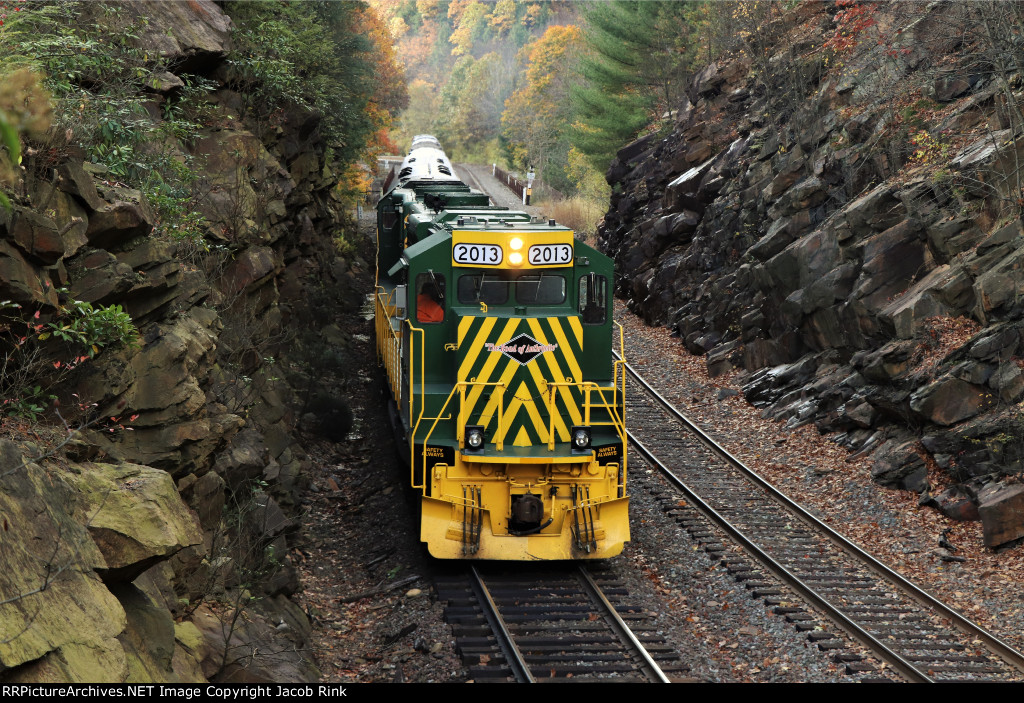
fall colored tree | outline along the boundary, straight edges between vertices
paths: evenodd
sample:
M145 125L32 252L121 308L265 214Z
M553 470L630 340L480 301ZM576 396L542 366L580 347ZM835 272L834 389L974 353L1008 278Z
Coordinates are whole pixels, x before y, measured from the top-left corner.
M461 0L455 0L449 8L449 18L453 20L455 28L448 41L453 45L452 53L457 56L470 54L475 43L484 38L488 29L488 23L489 7L483 3L473 0L463 6Z
M451 158L464 158L467 153L477 151L487 142L493 140L499 131L502 110L511 85L511 67L495 52L476 59L471 56L464 56L457 60L447 83L441 91L441 98L435 132Z
M493 11L489 17L489 24L494 30L499 37L507 35L516 25L516 5L514 0L498 0L494 7Z
M375 159L378 154L394 152L397 148L388 136L394 118L408 106L409 100L402 65L398 60L390 31L384 20L371 7L360 5L356 10L356 25L361 34L370 41L369 59L376 69L376 78L367 106L367 114L375 128L368 139L366 159Z
M520 62L525 65L518 88L506 102L501 121L502 133L515 165L523 167L535 165L539 178L545 179L555 187L564 189L566 178L564 168L569 148L567 124L571 121L569 90L575 78L575 49L582 42L582 31L576 25L550 26L542 36L520 52Z
M573 36L556 40L557 31L546 37L539 51L565 52L566 64L556 65L561 56L546 62L534 49L522 51L549 31L550 23L561 28L577 24L579 4L546 0L369 0L390 30L399 57L404 64L406 80L415 96L409 109L395 125L393 138L400 146L415 133L428 132L438 135L446 149L501 157L498 141L502 134L502 113L513 108L507 119L515 145L508 144L505 153L546 154L536 165L541 168L556 162L562 174L568 148L567 131L562 128L557 148L551 146L552 128L560 119L564 125L571 123L568 109L569 55L581 41L578 28ZM526 134L530 125L544 129L533 139ZM541 64L551 76L546 82L542 77ZM506 100L517 91L519 95L506 105ZM432 98L426 94L431 87L436 92ZM429 109L428 115L411 113ZM541 105L539 112L530 112Z

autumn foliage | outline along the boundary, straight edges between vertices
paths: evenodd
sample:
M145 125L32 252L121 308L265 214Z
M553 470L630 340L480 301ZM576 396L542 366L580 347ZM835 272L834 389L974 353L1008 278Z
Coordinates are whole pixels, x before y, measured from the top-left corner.
M514 162L525 165L537 165L543 171L551 151L566 133L565 125L570 118L568 111L568 93L574 74L573 50L579 45L582 35L580 28L574 25L562 26L550 26L540 38L520 51L521 63L525 64L521 85L506 102L502 118L502 133L508 143Z
M397 57L396 48L388 28L381 17L369 7L360 5L356 11L356 24L358 31L369 40L371 46L369 59L375 67L375 78L367 106L367 115L375 128L368 137L366 159L375 160L378 155L397 151L397 147L389 136L393 117L408 106L409 101L403 69Z
M837 0L836 6L839 10L836 14L834 19L836 27L833 33L822 46L837 53L845 53L851 50L856 46L860 36L864 31L876 24L874 16L877 9L877 4L873 2L862 2L858 0Z
M562 192L580 191L583 181L599 181L613 151L645 129L659 129L664 115L670 115L686 75L688 33L684 19L684 3L637 2L567 3L509 0L369 0L396 45L410 91L410 107L399 119L392 140L400 147L418 133L434 133L456 160L500 161L516 170L533 166L541 181ZM586 174L569 164L571 148L587 156ZM581 70L581 62L594 55L602 65L588 73ZM603 111L582 113L580 105L592 106L596 100L610 107ZM573 96L574 86L581 85L590 91ZM615 87L601 80L612 75Z

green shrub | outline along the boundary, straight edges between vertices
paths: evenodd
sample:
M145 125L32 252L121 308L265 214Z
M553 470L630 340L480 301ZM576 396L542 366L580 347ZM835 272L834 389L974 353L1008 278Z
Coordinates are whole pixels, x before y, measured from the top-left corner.
M283 119L283 111L312 110L323 116L321 128L325 141L333 146L341 164L352 163L376 127L366 108L374 91L375 68L370 60L371 42L358 27L360 7L358 3L328 2L281 3L264 1L228 2L225 8L237 27L233 37L235 49L228 58L239 78L250 111L265 122Z
M48 323L49 331L41 333L38 338L41 342L51 337L85 347L90 356L95 356L104 347L132 346L137 344L136 340L138 332L130 316L118 305L94 307L91 303L75 300L60 308L57 321Z
M134 43L142 23L127 26L116 17L116 8L82 3L29 4L0 27L0 95L16 73L2 74L15 68L30 69L44 76L44 84L51 96L55 129L44 137L38 128L29 135L41 140L34 165L38 177L50 177L46 169L61 161L72 142L84 147L89 159L106 167L112 178L138 188L159 214L155 235L189 242L194 250L203 250L204 222L194 206L199 197L195 174L198 166L188 152L213 112L206 98L213 84L207 79L185 76L185 87L163 102L162 119L154 119L145 107L149 97L143 89L152 76L168 68ZM3 107L0 103L0 136L7 140L10 130L4 127Z

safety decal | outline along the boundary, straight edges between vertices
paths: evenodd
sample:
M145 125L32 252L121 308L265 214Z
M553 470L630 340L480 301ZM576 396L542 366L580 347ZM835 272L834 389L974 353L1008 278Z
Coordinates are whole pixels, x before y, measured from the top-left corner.
M521 365L525 365L543 353L555 351L559 344L542 344L528 334L523 333L503 344L485 343L485 347L488 352L497 352L503 354Z

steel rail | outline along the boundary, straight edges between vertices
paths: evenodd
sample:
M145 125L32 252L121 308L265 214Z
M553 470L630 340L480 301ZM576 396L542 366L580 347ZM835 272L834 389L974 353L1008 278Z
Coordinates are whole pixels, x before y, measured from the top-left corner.
M791 499L735 457L686 417L643 379L631 365L626 362L625 367L637 383L669 413L690 430L703 445L724 461L743 473L751 482L765 490L770 497L821 533L850 556L858 560L878 576L890 582L921 605L934 611L945 617L957 628L981 642L990 652L1018 670L1024 672L1024 655L898 573L833 529ZM646 454L650 452L631 434L630 439ZM717 518L709 516L711 520L729 522L713 511L710 506L706 506ZM670 474L676 484L686 486L674 474ZM697 497L687 486L685 490L689 495ZM725 531L740 533L731 526Z
M483 186L479 179L471 169L469 164L461 164L455 171L461 176L468 176L479 191L487 195L492 205L494 205L494 201L490 194ZM470 184L463 181L466 185L470 185Z
M487 587L475 566L470 566L473 579L473 588L481 604L485 605L484 615L498 639L498 646L504 653L514 676L519 683L537 683L522 654L515 643Z
M753 541L695 493L665 465L657 459L651 451L630 432L630 440L634 447L686 496L694 508L722 530L757 562L794 590L809 603L825 613L837 626L870 650L897 672L913 682L933 682L933 680L854 622L842 612L764 551Z
M624 641L628 641L648 669L647 675L659 683L672 683L636 636L624 621L587 570L582 565L577 568L589 596L603 607L612 621L611 625L617 636Z

